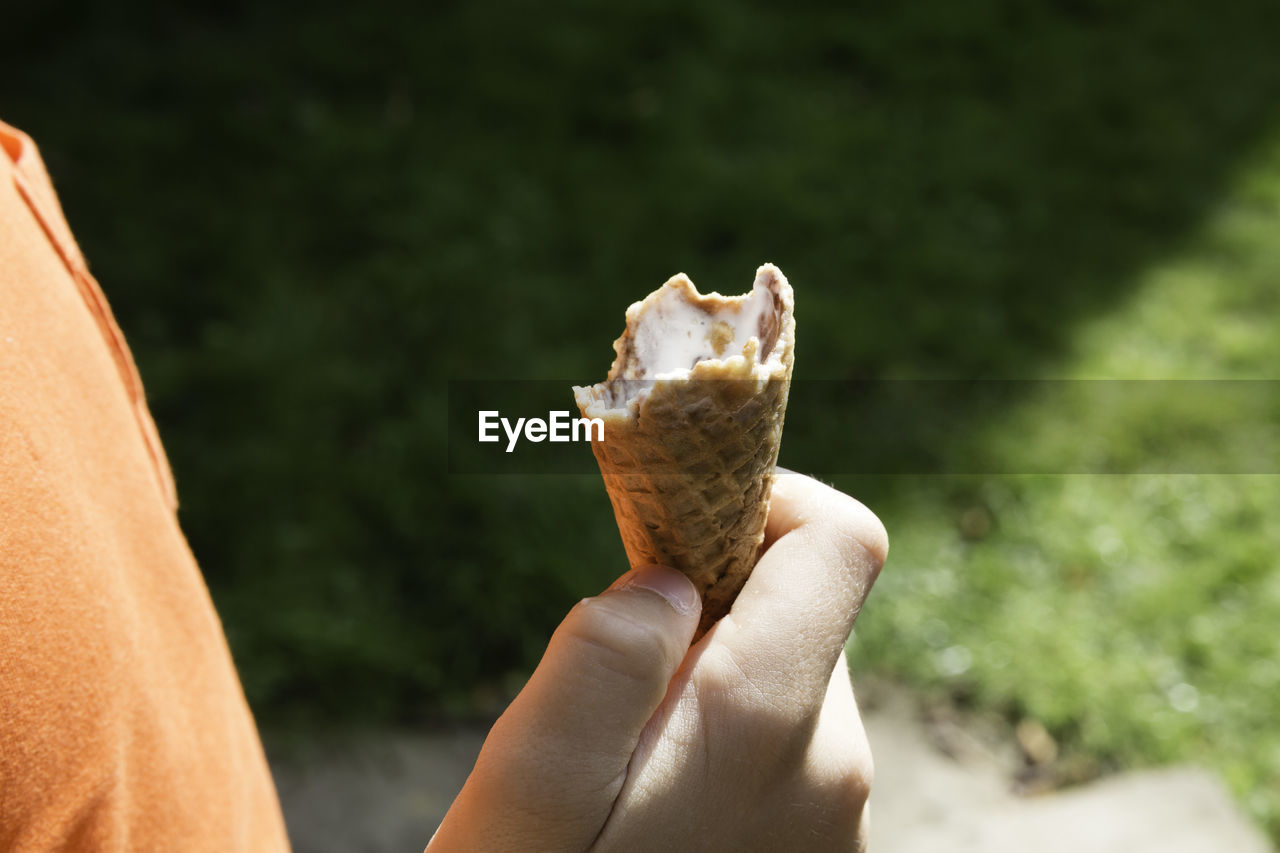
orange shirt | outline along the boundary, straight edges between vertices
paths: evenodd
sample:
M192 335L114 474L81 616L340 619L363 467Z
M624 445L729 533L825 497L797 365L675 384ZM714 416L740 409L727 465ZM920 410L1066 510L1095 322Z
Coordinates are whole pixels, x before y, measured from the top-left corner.
M177 523L174 486L133 362L99 288L84 264L31 139L0 122L0 850L286 851L283 821L261 745L207 589Z

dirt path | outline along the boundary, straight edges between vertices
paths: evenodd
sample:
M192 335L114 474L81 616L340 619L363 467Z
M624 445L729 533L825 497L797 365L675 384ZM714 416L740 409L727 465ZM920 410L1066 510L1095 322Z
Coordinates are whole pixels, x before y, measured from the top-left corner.
M1273 848L1237 809L1221 782L1205 771L1182 767L1123 774L1065 792L1023 797L1013 793L1012 777L1019 760L1016 747L944 722L923 720L913 699L905 692L879 689L864 718L877 766L872 806L872 852L877 853L1021 853L1032 849L1040 853L1222 853L1266 853ZM469 771L483 739L483 731L460 729L429 734L399 733L387 736L346 738L289 750L268 748L296 853L413 853L420 852Z

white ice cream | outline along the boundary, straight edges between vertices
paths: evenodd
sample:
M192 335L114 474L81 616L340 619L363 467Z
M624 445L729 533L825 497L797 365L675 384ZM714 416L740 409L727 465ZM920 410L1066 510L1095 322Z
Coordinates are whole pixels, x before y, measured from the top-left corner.
M684 274L677 275L640 302L633 303L627 310L625 333L613 344L617 355L605 382L588 388L575 388L581 410L595 413L629 411L633 413L655 383L696 379L765 381L786 374L792 346L791 289L778 269L769 263L759 268L750 293L729 298L716 293L702 295Z
M762 329L776 328L774 297L765 284L758 280L748 296L731 300L712 293L702 304L690 301L683 290L671 287L662 289L655 300L640 314L638 325L633 331L633 356L638 375L630 378L669 379L685 378L698 362L714 359L723 359L743 354L749 340L757 339L757 358L768 357L761 342Z

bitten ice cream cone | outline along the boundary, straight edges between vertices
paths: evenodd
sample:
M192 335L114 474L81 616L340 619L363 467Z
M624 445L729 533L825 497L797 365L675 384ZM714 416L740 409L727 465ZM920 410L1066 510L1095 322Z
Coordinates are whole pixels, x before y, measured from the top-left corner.
M592 443L631 565L664 564L685 572L704 596L699 637L727 612L755 565L762 541L793 366L795 335L793 291L782 273L770 263L759 268L751 293L735 297L700 294L689 279L681 273L626 311L626 330L613 346L617 354L604 383L573 389L582 416L604 421L603 440Z

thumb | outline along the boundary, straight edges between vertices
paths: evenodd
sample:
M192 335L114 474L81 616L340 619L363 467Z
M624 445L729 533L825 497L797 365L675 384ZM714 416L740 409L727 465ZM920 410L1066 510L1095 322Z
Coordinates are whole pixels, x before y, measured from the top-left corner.
M541 662L526 685L492 729L466 789L495 806L486 826L495 839L525 838L535 849L586 848L602 827L625 780L626 770L643 729L664 698L667 687L686 654L700 617L700 598L693 584L681 573L659 566L646 566L632 570L601 595L579 602L556 629Z
M624 762L634 750L639 734L662 700L668 684L687 652L699 616L700 598L692 583L682 573L660 566L645 566L627 573L602 595L584 600L572 609L553 635L543 659L510 711L520 718L526 735L548 739L550 743L598 760L608 756Z

